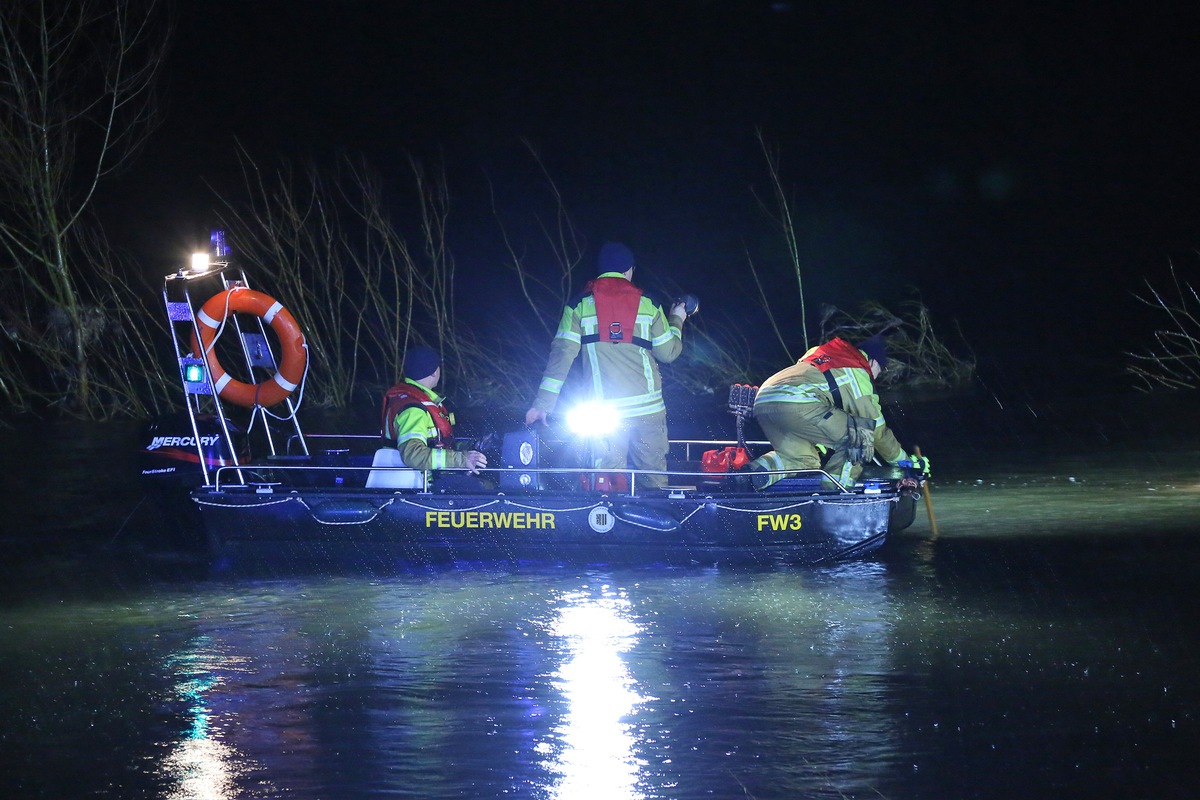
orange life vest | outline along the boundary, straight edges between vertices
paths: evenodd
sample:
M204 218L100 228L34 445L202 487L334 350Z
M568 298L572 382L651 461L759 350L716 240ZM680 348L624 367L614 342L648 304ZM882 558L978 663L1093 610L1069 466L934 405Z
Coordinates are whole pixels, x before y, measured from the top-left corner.
M437 432L436 438L428 443L432 447L451 447L454 441L450 411L441 403L435 402L428 393L419 386L408 382L401 382L388 389L383 399L381 427L384 437L394 442L398 436L394 426L395 417L406 408L416 406L423 408L430 414Z
M589 282L584 289L592 294L595 302L597 318L597 332L581 337L581 344L604 342L615 344L631 343L647 349L653 348L651 341L634 336L637 314L643 293L626 278L600 277Z
M830 371L835 368L855 368L864 370L870 375L870 364L861 351L853 345L840 338L835 338L812 349L801 360L818 368L824 376L830 390L834 405L838 409L844 410L844 404L840 389L834 376Z
M870 364L860 350L851 344L840 338L835 338L812 349L802 360L818 368L823 374L834 368L857 368L870 371Z

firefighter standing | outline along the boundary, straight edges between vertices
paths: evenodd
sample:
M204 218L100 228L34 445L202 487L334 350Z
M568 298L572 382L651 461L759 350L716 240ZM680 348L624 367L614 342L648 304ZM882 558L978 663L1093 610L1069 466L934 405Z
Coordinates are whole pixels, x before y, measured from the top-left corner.
M554 410L561 388L576 357L583 349L583 364L595 398L614 406L622 421L617 431L607 437L595 455L597 469L625 470L628 456L637 470L665 471L668 446L666 414L658 362L670 363L682 352L682 327L688 315L683 302L672 305L669 318L659 305L643 294L631 281L635 264L632 253L624 244L609 242L599 252L599 276L588 284L583 295L565 308L537 394L526 416L526 425L546 421L547 414ZM651 488L666 487L666 475L647 475L639 478L639 484Z
M818 444L833 451L824 469L845 485L851 485L875 454L892 465L908 459L928 475L928 459L911 460L885 422L873 381L889 363L885 345L878 335L855 346L839 338L810 349L797 363L764 380L756 395L753 413L774 449L748 464L754 488L764 489L787 475L753 474L765 471L821 469Z
M479 469L487 466L486 455L475 450L460 452L454 450L453 415L444 405L443 398L434 391L440 380L440 356L430 347L418 346L409 349L404 362L404 380L390 388L384 396L381 422L384 439L399 450L405 466L415 469L428 470L466 468L470 474L477 474Z

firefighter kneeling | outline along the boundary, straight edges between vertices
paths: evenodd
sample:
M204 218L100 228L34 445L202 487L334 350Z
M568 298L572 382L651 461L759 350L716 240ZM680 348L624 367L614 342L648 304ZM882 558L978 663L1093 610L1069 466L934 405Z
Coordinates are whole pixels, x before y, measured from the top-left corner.
M863 466L876 456L893 465L908 461L928 475L928 459L913 459L901 446L884 419L873 381L889 363L883 338L877 335L855 346L839 338L811 349L795 364L764 380L755 397L753 413L774 449L749 464L753 488L762 490L788 475L767 473L822 469L820 448L831 451L824 469L845 486L852 486Z

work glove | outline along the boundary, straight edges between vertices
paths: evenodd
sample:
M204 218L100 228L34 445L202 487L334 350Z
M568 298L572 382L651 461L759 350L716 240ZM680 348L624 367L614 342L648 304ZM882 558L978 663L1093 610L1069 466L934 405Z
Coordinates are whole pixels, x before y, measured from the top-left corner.
M847 431L847 459L854 464L864 464L870 462L874 456L875 424L873 420L852 416L848 416Z
M931 473L930 461L927 457L919 456L913 456L908 459L901 460L897 464L898 466L915 471L923 477L928 478Z

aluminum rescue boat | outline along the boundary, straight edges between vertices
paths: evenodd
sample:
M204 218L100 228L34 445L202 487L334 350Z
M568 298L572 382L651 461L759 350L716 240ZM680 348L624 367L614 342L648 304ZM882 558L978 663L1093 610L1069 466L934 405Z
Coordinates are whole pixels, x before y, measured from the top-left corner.
M398 453L375 434L306 434L298 413L308 367L307 346L295 318L276 300L249 287L245 274L225 262L187 267L165 277L163 295L186 412L156 426L143 453L143 475L185 487L214 552L235 555L246 548L330 558L345 548L382 547L395 560L418 566L450 561L550 562L585 565L817 564L864 556L913 522L921 478L894 469L845 487L823 471L793 475L758 493L737 472L713 472L714 456L769 444L743 441L741 421L750 408L731 391L731 408L737 418L737 441L683 440L671 442L667 489L646 488L645 472L589 470L588 442L551 429L510 431L494 438L490 467L477 476L451 470L429 473L398 466ZM248 377L244 382L232 376L231 369Z

